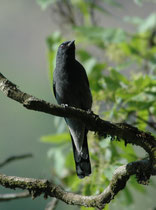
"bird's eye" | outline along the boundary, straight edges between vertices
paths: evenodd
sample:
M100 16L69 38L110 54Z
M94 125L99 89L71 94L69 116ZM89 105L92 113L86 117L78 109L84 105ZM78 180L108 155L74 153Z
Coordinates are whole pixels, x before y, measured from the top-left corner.
M63 44L62 43L61 48L65 48L65 45Z

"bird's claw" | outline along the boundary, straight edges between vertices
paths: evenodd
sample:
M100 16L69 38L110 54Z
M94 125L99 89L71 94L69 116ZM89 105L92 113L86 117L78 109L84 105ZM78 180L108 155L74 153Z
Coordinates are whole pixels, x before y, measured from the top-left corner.
M89 114L93 114L93 111L90 109L88 109L87 112Z
M68 107L68 104L61 104L61 106L65 108Z

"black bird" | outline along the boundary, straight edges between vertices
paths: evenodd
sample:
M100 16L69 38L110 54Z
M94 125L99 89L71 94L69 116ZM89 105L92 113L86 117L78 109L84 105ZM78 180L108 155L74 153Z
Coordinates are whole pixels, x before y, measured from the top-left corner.
M92 102L92 97L86 72L84 68L75 58L75 45L74 41L66 41L60 45L57 52L56 61L56 66L53 77L53 88L54 94L58 104L62 104L75 107L80 108L84 110L91 110ZM91 166L90 162L89 155L87 140L87 135L88 131L85 125L81 120L77 119L69 118L64 118L69 128L70 133L72 141L74 156L76 167L76 171L79 178L83 178L91 174Z

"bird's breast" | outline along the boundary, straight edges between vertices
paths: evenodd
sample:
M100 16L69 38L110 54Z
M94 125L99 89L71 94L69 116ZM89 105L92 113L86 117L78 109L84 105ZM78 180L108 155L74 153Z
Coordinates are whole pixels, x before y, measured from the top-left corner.
M56 93L56 98L59 104L67 104L71 106L73 106L75 103L78 96L78 85L76 80L75 82L75 77L70 74L62 70L62 71L58 73L58 71L55 76L56 85L55 83Z

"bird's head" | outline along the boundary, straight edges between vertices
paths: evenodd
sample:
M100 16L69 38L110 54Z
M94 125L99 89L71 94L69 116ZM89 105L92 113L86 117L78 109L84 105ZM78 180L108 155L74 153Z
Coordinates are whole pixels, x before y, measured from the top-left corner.
M58 49L58 53L57 53L60 58L60 56L63 57L67 57L65 56L72 58L72 57L75 58L75 40L71 41L68 41L64 42L60 45Z

